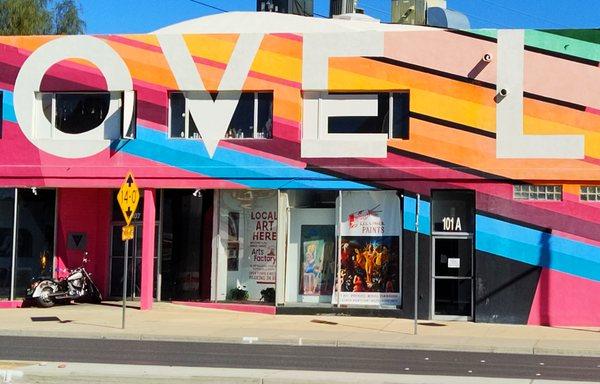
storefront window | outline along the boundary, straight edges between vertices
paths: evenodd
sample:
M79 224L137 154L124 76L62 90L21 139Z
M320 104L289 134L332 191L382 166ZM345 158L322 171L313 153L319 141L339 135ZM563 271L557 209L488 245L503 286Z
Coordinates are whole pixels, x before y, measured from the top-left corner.
M400 201L395 191L333 191L295 190L284 192L284 201L289 209L288 238L286 253L285 300L286 304L394 307L400 305L401 258L400 243L402 226Z
M219 253L218 300L243 301L256 301L273 302L277 267L276 261L277 243L277 191L249 190L231 190L220 192L220 203L219 228L220 240Z
M399 198L394 191L344 191L341 195L341 213L339 265L339 292L334 293L334 301L341 305L355 305L394 306L400 305L400 264L400 238L402 229Z
M0 189L0 300L10 298L12 264L14 217L14 203L15 189Z
M326 304L331 305L336 268L336 243L335 230L336 226L335 205L339 192L335 190L289 190L284 193L286 203L289 208L288 241L286 260L285 303Z
M18 215L17 249L16 262L15 297L24 297L28 286L32 278L39 276L51 276L53 264L55 205L55 191L40 189L19 189L18 194L18 205L17 209Z

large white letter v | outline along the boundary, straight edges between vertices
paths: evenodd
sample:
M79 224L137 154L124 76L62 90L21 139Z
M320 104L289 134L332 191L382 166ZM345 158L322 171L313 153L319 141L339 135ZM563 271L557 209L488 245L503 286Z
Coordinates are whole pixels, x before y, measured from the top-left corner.
M263 38L264 34L240 34L237 42L218 88L219 94L214 102L207 90L182 35L166 35L157 35L159 42L177 82L179 89L183 91L192 117L197 126L209 156L213 156L220 140L224 137L240 97L242 88ZM228 91L224 96L220 91Z

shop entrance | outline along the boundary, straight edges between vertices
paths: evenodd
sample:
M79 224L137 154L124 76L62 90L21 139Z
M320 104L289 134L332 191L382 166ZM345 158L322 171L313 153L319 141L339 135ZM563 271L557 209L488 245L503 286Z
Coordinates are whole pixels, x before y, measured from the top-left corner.
M472 274L473 242L471 237L440 237L433 237L432 283L433 301L432 306L435 319L442 319L470 320L472 316Z
M331 303L331 297L333 288L335 272L335 209L317 208L292 208L290 212L290 222L286 274L286 302L309 303Z
M473 280L475 217L475 195L473 190L438 190L432 192L431 214L432 220L432 261L431 306L434 319L459 320L471 320L473 316Z

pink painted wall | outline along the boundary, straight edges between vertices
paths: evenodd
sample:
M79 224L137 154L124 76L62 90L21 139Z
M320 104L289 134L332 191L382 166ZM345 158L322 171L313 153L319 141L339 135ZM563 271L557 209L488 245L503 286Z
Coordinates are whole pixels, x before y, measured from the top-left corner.
M112 193L111 189L59 189L58 194L56 254L57 266L60 275L64 274L64 268L74 268L81 265L84 251L67 249L67 236L69 232L82 232L87 234L87 249L89 262L85 265L104 297L108 293L110 234L110 223L112 208L111 201Z
M528 320L528 324L533 325L562 326L597 326L600 322L600 282L595 281L544 268L541 273Z

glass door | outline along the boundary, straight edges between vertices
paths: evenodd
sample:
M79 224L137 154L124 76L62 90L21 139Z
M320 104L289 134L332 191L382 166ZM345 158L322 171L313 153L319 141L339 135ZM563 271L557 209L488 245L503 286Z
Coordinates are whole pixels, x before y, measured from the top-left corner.
M129 242L127 258L127 297L132 299L139 298L141 289L141 281L142 239L143 228L141 223L131 223L135 226L134 239ZM117 298L122 297L123 291L123 262L125 255L125 250L124 243L121 238L122 227L124 223L113 224L111 234L112 234L111 263L110 286L109 296ZM157 253L157 241L155 241L155 254L154 261L155 271L158 262ZM154 273L154 292L153 296L156 297L156 273ZM155 230L158 234L158 224Z
M286 303L331 303L331 297L334 283L335 269L335 209L325 208L296 208L290 210L290 225L286 269Z
M473 290L472 286L473 268L473 238L469 236L440 236L433 238L432 283L432 302L433 314L435 319L462 320L470 320L472 316Z

